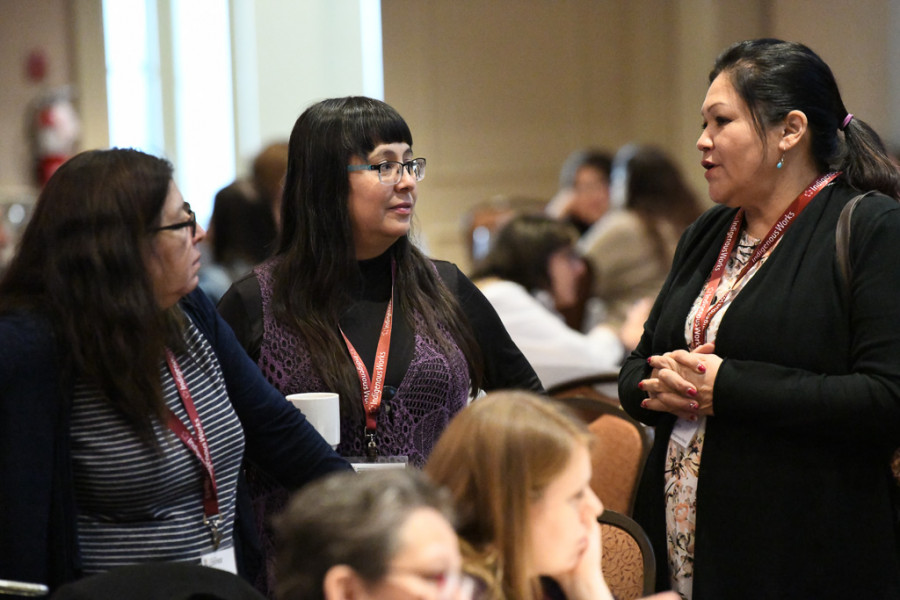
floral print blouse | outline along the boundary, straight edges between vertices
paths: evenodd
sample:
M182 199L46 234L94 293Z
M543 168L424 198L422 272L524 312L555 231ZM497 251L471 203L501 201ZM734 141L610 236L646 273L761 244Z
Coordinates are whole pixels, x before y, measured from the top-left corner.
M696 496L706 425L706 417L701 417L694 422L679 418L669 441L666 460L665 483L666 525L669 569L672 580L672 588L679 593L684 600L690 600L692 596L696 515ZM734 280L747 263L760 241L743 231L728 261L724 275L718 286L716 295L724 304L711 320L707 333L707 341L714 342L719 325L730 304L765 261L772 249L738 281ZM685 325L685 339L690 345L693 321L698 309L702 295L702 290L687 317Z

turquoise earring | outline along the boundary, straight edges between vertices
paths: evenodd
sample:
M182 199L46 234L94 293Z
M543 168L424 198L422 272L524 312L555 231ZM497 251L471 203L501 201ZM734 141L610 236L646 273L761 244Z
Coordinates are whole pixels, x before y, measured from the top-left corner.
M781 158L779 161L776 165L777 170L778 169L780 169L783 167L784 161L784 156L783 154Z

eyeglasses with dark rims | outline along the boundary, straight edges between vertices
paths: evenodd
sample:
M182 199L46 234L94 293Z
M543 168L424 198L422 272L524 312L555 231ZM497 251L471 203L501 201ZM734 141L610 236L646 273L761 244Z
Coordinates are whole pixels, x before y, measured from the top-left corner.
M150 230L150 233L154 233L162 231L173 230L177 230L189 227L192 239L196 234L197 222L195 213L190 207L189 203L185 202L183 209L189 216L188 220L165 226L157 227Z
M377 172L379 180L382 184L391 185L395 185L401 181L404 168L419 182L425 177L426 158L416 158L406 162L392 161L387 161L372 165L347 165L348 172L373 170Z

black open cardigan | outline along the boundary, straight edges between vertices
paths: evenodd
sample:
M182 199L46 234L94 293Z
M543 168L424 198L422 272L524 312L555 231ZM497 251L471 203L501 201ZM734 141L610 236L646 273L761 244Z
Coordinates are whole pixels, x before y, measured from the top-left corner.
M756 598L900 598L900 562L892 499L896 491L888 466L892 450L900 445L900 204L882 195L864 199L853 216L850 258L854 269L848 292L835 261L835 228L842 206L858 193L839 179L821 192L802 212L763 265L732 303L718 328L715 353L724 358L713 389L714 417L709 417L698 482L693 600ZM650 373L646 357L685 347L685 319L711 270L736 209L719 206L707 211L682 237L669 276L651 312L641 342L622 368L619 385L620 399L629 414L656 427L655 443L640 486L635 515L654 541L660 589L668 585L663 484L666 451L675 417L639 407L645 395L636 385Z

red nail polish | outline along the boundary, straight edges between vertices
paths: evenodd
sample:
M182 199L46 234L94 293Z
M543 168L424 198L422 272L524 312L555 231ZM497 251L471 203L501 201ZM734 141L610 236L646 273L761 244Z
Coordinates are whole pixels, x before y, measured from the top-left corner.
M689 418L690 421L695 422L698 420L696 415L691 415Z
M699 373L705 373L706 371L706 366L701 363L699 363L697 369Z
M643 390L644 388L644 383L645 382L641 381L637 384L639 389Z
M699 406L697 402L691 402L689 405L689 407L693 410L698 410L699 408Z
M647 408L648 403L648 399L647 401L646 399L641 402L641 407L643 408Z
M696 396L698 392L697 391L696 389L691 387L686 390L687 394L691 396Z

